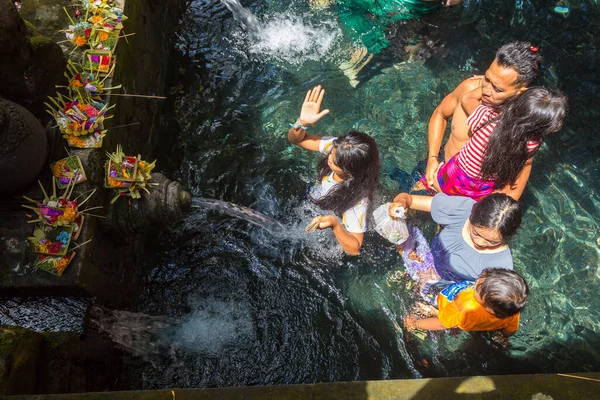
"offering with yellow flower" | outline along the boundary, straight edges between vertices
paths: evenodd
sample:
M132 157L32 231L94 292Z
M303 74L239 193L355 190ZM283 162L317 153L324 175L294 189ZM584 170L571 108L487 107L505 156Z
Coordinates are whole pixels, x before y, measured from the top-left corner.
M56 256L40 254L35 262L35 266L40 269L50 273L54 275L61 276L66 268L75 256L77 254L73 251L67 255L63 256Z
M119 145L114 153L107 153L109 159L106 164L106 172L105 187L113 189L117 192L111 202L115 202L120 197L130 197L136 199L141 197L141 190L149 192L148 188L156 184L149 181L152 179L151 172L155 166L155 161L151 163L141 160L140 154L136 157L131 156L127 156L122 152L122 147Z

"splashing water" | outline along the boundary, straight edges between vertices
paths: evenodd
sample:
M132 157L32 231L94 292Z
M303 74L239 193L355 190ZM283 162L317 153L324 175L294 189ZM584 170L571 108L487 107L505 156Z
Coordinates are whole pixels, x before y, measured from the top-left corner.
M90 323L100 331L107 335L113 342L121 348L156 365L158 365L163 355L173 354L172 350L166 341L160 339L165 333L182 322L178 319L165 316L153 316L141 313L115 310L111 310L97 306L93 306L90 311ZM163 351L166 347L168 351Z
M335 27L330 24L326 24L322 27L317 27L309 24L305 25L300 17L286 14L271 15L270 20L265 23L257 33L256 41L251 43L249 50L254 54L266 55L276 59L295 65L299 65L308 60L315 61L332 58L333 51L340 38L339 31L334 31Z
M318 25L310 22L291 11L263 17L262 21L236 0L220 0L233 14L235 19L241 23L247 32L246 38L237 36L241 41L250 43L245 43L250 54L257 56L262 60L267 59L278 61L298 66L307 61L316 61L331 60L339 52L334 49L340 41L342 36L339 27L332 21L319 21Z
M200 208L214 210L226 215L241 219L265 229L273 233L283 231L284 227L281 223L259 212L246 207L240 206L236 204L218 200L202 198L194 198L192 201L192 206Z
M117 345L124 350L157 366L167 358L173 360L177 359L177 351L182 350L214 356L218 355L222 349L231 343L238 343L243 340L254 338L254 332L249 310L241 304L208 299L203 299L201 303L194 305L197 309L189 315L177 318L159 315L155 316L142 313L107 309L97 306L93 306L90 313L90 321L99 331L104 333Z
M253 14L246 8L241 5L238 0L220 0L233 14L235 19L244 25L245 28L252 32L256 32L259 26L259 22L255 15Z

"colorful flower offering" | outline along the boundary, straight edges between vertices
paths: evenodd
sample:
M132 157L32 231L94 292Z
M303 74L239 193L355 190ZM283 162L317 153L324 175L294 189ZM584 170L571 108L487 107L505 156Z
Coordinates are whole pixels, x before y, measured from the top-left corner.
M81 47L86 45L92 34L92 25L85 21L75 23L72 20L72 25L69 25L68 30L60 31L65 33L66 38L78 47Z
M113 55L111 51L103 50L86 50L84 54L83 65L85 69L103 76L109 76L113 74L114 68L114 60Z
M73 228L72 226L53 227L39 224L34 230L33 235L34 236L27 238L34 247L34 251L37 253L55 256L65 256L67 252L71 239Z
M57 185L58 189L65 189L70 183L77 184L87 180L81 161L78 156L71 156L60 160L50 165L51 170Z
M103 128L103 122L113 116L105 114L114 106L108 106L102 102L94 100L89 93L76 91L73 98L65 97L58 93L56 99L49 97L54 106L44 103L48 108L48 112L54 117L61 132L68 142L70 146L84 148L93 148L101 146L101 140L106 132ZM80 137L80 141L75 139Z
M39 202L27 197L23 197L34 205L23 205L23 207L33 211L37 217L29 223L36 223L33 235L27 239L34 245L34 251L41 254L35 262L37 267L60 276L76 253L72 253L66 256L70 243L78 238L83 228L84 215L99 216L90 214L90 210L103 207L93 207L82 210L78 209L94 195L95 189L89 192L84 193L74 199L70 199L75 183L71 180L61 196L56 195L56 184L53 179L53 190L50 196L39 183L45 198ZM87 197L80 201L80 197L84 196L87 193Z
M58 88L67 88L71 94L71 97L87 97L83 94L83 90L91 95L92 99L97 100L99 96L107 93L111 90L122 88L122 85L106 87L105 84L107 77L99 78L98 74L85 70L82 65L69 60L68 61L65 76L68 80L68 86L55 86Z
M149 181L152 179L151 172L155 166L155 161L151 163L141 160L140 154L136 157L131 156L127 156L122 152L122 147L119 145L114 153L107 153L109 159L106 165L106 173L105 188L114 189L117 193L111 202L115 202L120 197L141 198L141 190L149 192L148 188L156 184Z
M40 184L45 198L40 202L24 196L25 199L35 205L23 205L23 207L32 210L36 214L37 218L29 221L31 223L41 223L51 227L70 226L75 228L77 224L76 220L83 214L87 214L90 208L80 212L79 207L83 204L88 201L95 192L95 190L91 191L89 195L82 201L78 203L78 198L71 200L69 198L72 193L75 184L74 180L69 182L62 196L57 196L56 191L56 181L53 181L53 193L49 196Z
M43 254L39 255L35 262L35 266L54 275L61 276L66 268L75 256L77 254L73 251L65 256L55 256Z

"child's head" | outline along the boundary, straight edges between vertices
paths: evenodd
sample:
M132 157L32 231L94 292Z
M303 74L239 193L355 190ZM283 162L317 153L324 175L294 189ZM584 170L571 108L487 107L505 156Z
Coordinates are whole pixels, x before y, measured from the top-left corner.
M332 149L328 156L320 161L318 167L320 180L335 171L345 181L335 187L324 197L315 201L317 205L324 209L332 210L339 215L355 205L363 198L371 198L378 184L380 165L378 148L374 139L368 135L357 131L351 131L334 140Z
M568 107L567 97L561 92L540 87L532 87L527 90L507 103L502 112L500 119L491 136L482 161L481 174L484 179L494 179L499 187L514 183L527 162L533 155L527 144L533 142L541 143L546 135L556 132L561 129Z
M567 113L568 103L567 98L562 92L537 86L538 87L531 87L506 105L502 112L502 117L496 129L501 129L506 125L517 125L523 133L533 140L540 140L546 135L556 132L561 129L565 117Z
M374 176L378 178L379 170L379 155L377 145L374 139L368 135L357 131L351 131L335 139L328 160L333 166L342 170L345 175L352 177L360 181L372 179Z
M469 219L469 234L474 245L479 249L487 249L497 247L505 244L517 231L520 225L522 218L522 210L519 202L504 194L500 193L493 193L485 197L473 206Z
M515 272L510 270L498 268L488 268L483 271L474 286L477 301L489 311L499 318L506 318L514 315L518 313L525 307L529 291L528 285L522 276Z

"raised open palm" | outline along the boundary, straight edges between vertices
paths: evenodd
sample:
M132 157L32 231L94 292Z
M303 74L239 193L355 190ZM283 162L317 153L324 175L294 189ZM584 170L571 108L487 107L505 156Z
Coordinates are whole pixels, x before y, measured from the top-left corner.
M329 109L327 109L320 111L321 106L325 92L325 90L319 85L312 89L308 91L301 109L299 123L304 126L312 125L322 118L325 115L329 113Z

